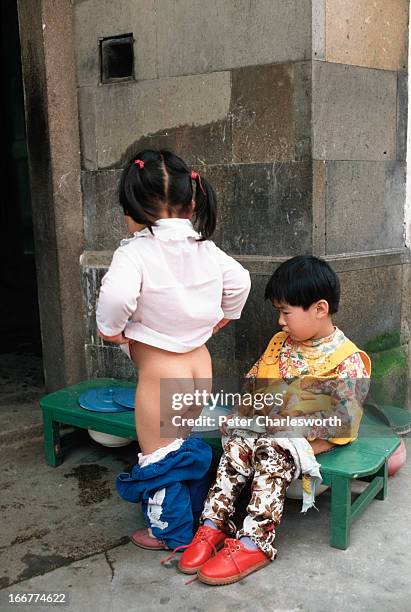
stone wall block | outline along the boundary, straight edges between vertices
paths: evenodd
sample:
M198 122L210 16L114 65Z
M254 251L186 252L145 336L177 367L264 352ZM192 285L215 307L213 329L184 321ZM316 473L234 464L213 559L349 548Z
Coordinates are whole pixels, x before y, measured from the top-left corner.
M327 162L327 189L326 222L327 227L326 246L327 254L369 251L383 249L400 248L404 246L404 227L400 220L404 218L405 186L405 166L403 162L337 162Z
M260 0L256 3L245 0L226 1L218 0L183 0L168 2L157 0L158 69L160 78L184 74L197 74L240 67L309 59L311 50L310 35L310 0Z
M294 70L291 64L244 68L232 71L232 86L230 112L233 118L233 156L234 162L264 162L277 160L282 161L294 160L295 154L295 125L293 104L294 90Z
M86 369L88 378L94 378L109 377L132 381L137 381L136 369L130 359L125 355L121 349L116 346L106 344L102 346L86 344L85 347Z
M390 70L406 70L407 64L408 19L409 5L409 0L345 0L326 0L326 60L330 62L339 63Z
M180 0L176 2L161 0L121 0L121 11L113 0L87 0L83 2L76 2L74 8L77 55L76 61L79 85L97 85L100 81L99 39L106 37L130 33L134 34L135 74L137 80L206 73L245 66L303 60L310 58L310 0L258 0L258 9L247 0L224 2L220 0Z
M402 266L397 266L358 270L350 272L343 272L339 274L341 285L341 304L339 312L335 319L336 324L355 342L362 346L365 342L375 338L380 335L399 331L401 327L401 286Z
M103 342L97 333L96 316L96 309L97 301L102 279L108 268L88 267L81 267L81 277L85 315L85 344L91 344L99 346L103 346Z
M119 203L118 187L122 170L106 170L95 172L82 171L82 181L84 216L84 230L87 249L114 250L118 245L121 239L127 237L127 232L122 209Z
M396 160L396 115L397 75L393 72L366 69L350 66L314 61L313 66L313 158L333 160Z
M296 161L312 160L312 62L300 62L293 65L294 75L294 90L293 107L295 127L295 157Z
M305 162L290 162L273 164L240 164L228 166L211 166L206 168L206 174L217 190L219 205L219 214L215 241L226 251L240 255L292 255L309 252L311 248L311 201L312 179L311 163Z
M98 85L100 81L100 39L110 37L132 33L134 36L135 80L152 79L157 77L156 19L155 0L123 0L113 2L113 0L85 0L74 4L74 17L76 48L76 66L78 86Z
M209 74L156 80L137 83L109 84L96 88L96 132L98 163L98 168L117 167L123 164L126 152L136 148L136 142L153 134L163 133L176 128L208 126L227 119L229 111L231 83L229 71Z

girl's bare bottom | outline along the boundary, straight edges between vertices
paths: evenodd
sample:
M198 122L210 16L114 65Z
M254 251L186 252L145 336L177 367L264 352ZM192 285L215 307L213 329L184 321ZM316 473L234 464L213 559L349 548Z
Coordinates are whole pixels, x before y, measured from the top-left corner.
M200 396L211 391L212 368L210 355L205 345L186 353L175 353L167 351L133 340L130 344L130 354L138 372L139 379L136 392L135 405L136 428L139 444L143 455L149 454L162 447L166 446L178 438L186 437L190 431L191 427L180 427L172 425L172 418L177 415L185 418L194 418L200 414L203 404L191 406L184 405L179 411L174 409L180 402L183 394L190 394Z

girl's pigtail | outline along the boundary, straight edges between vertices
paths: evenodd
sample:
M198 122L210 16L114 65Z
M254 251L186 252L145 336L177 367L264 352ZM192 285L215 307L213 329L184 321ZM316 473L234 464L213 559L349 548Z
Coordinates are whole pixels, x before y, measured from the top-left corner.
M210 238L215 231L217 215L217 199L215 191L210 182L197 172L191 172L191 178L196 182L195 201L195 220L196 226L202 237L201 239L206 240Z
M146 150L141 152L134 158L130 161L123 171L120 181L119 188L119 200L125 214L130 216L135 222L147 226L152 234L152 226L158 217L157 215L156 202L164 198L163 179L163 171L161 165L161 158L158 152L154 151Z

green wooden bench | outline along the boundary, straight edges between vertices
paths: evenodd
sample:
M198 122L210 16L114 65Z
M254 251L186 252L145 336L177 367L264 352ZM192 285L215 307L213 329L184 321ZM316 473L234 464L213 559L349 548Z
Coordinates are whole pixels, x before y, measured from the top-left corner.
M384 500L387 494L387 460L400 444L400 440L396 434L374 414L365 413L363 418L358 439L350 445L334 449L317 457L320 464L324 484L331 486L330 546L345 550L349 544L350 526L353 520L359 516L374 498ZM46 461L48 465L55 467L62 463L63 457L60 435L60 424L66 424L81 428L90 429L135 440L134 412L112 413L100 413L84 410L78 404L78 399L81 393L93 387L135 386L134 383L108 378L101 378L80 383L47 395L40 400L44 425L44 444ZM352 502L351 484L354 479L369 482L366 489ZM205 438L208 443L221 452L220 438Z

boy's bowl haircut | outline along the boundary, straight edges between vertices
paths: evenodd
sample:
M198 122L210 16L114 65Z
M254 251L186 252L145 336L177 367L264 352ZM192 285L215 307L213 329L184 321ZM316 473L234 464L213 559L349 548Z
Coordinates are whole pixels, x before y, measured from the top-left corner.
M329 314L335 314L338 310L340 295L340 283L337 275L327 262L311 255L301 255L290 259L282 263L274 272L268 282L265 291L265 298L278 303L301 307L306 310L314 303L320 300L327 300L329 307Z

